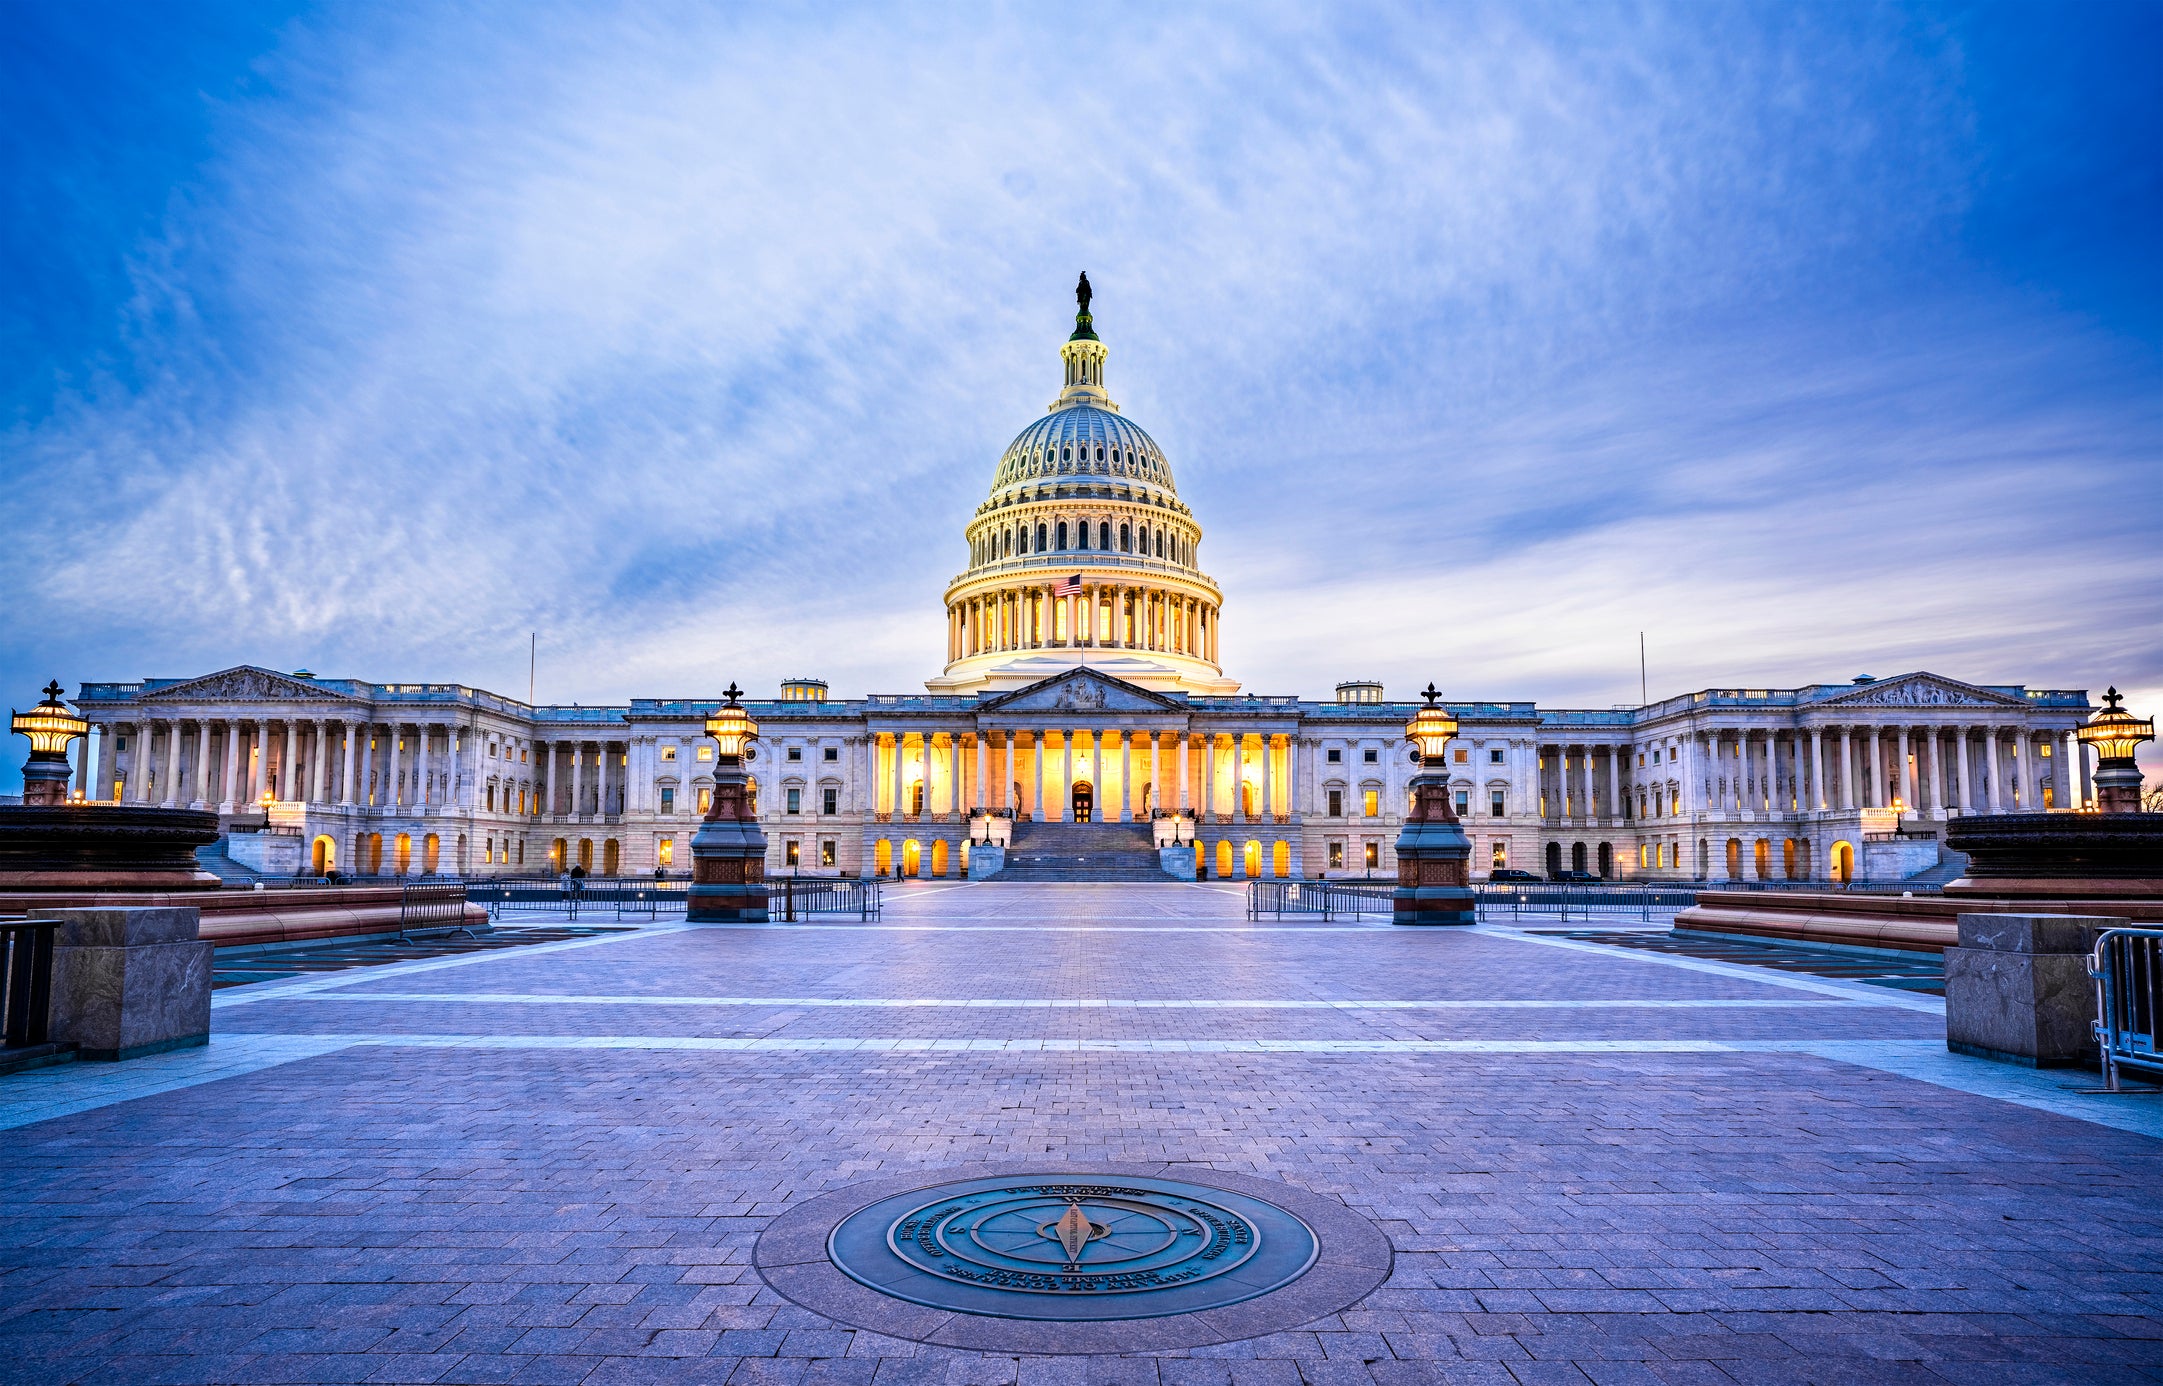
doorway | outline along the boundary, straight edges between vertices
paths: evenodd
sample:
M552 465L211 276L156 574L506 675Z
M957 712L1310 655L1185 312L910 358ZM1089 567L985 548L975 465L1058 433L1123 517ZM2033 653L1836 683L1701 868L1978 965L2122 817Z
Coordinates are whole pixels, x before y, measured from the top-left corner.
M1093 822L1093 787L1089 781L1077 781L1072 785L1071 798L1073 821L1079 823Z

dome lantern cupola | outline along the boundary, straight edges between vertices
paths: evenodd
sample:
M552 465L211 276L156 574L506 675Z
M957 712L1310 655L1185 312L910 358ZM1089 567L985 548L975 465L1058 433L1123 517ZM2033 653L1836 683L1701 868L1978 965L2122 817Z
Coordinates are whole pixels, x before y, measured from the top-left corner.
M1050 407L1053 412L1079 404L1087 404L1117 413L1119 407L1110 400L1104 385L1104 364L1108 351L1094 332L1090 304L1093 292L1084 271L1075 290L1078 306L1075 330L1061 350L1066 372L1063 391Z

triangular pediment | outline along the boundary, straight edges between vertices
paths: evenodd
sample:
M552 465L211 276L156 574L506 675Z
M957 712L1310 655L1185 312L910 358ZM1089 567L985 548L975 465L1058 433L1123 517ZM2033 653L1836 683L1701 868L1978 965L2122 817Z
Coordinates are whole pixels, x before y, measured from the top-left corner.
M1005 714L1061 713L1066 714L1109 714L1185 712L1184 702L1086 668L1075 668L1017 690L985 700L979 710Z
M362 701L349 695L300 679L258 667L244 665L141 693L140 701L241 702L279 702L310 701L352 703Z
M1919 672L1865 684L1818 701L1815 706L1927 708L1931 707L2024 708L2028 705L2022 699L1941 676Z

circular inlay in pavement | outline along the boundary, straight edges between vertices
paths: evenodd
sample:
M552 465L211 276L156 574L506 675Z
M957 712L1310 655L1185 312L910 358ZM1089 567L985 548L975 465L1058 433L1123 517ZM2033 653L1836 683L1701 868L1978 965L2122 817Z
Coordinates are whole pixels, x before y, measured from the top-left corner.
M848 1324L895 1336L977 1350L1081 1353L1195 1346L1295 1327L1354 1304L1388 1278L1391 1251L1384 1235L1339 1202L1282 1184L1187 1166L1064 1168L1040 1166L979 1167L949 1171L943 1180L886 1180L838 1191L794 1208L771 1224L754 1249L757 1269L773 1288L797 1303Z

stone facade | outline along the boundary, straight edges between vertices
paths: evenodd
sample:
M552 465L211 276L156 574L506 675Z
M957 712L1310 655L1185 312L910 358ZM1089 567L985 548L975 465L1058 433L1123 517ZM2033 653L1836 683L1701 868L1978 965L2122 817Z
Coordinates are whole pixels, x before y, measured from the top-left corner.
M1219 588L1199 567L1200 527L1177 494L1168 459L1105 393L1105 349L1083 317L1062 350L1065 389L1001 456L990 499L966 522L967 569L948 585L946 664L923 693L832 700L817 680L791 681L776 700L748 704L763 733L748 759L771 872L961 876L984 815L1132 820L1173 813L1208 877L1390 875L1415 763L1402 731L1414 705L1386 702L1379 684L1345 682L1331 702L1242 692L1218 665ZM1894 879L1936 863L1935 838L1953 815L2075 807L2093 794L2073 731L2090 710L2085 691L1975 684L1922 672L1790 689L1708 689L1637 708L1550 711L1530 702L1448 702L1462 726L1448 763L1454 805L1472 839L1475 880L1500 867L1672 879ZM462 684L373 684L243 666L199 678L85 685L79 707L100 731L95 765L84 741L76 787L89 799L214 807L231 822L305 840L305 865L364 874L687 871L691 838L711 792L714 747L701 726L718 701L636 700L613 707L534 706Z

